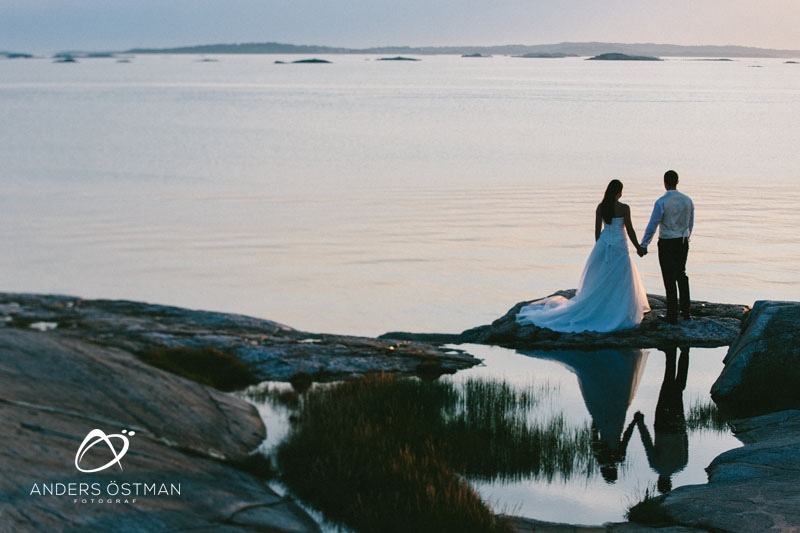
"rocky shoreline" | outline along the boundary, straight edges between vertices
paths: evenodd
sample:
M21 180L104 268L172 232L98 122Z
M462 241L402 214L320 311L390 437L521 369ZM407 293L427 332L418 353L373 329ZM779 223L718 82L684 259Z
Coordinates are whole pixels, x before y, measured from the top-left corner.
M447 373L478 364L479 360L461 351L446 349L424 342L302 332L276 322L235 314L192 310L175 307L120 300L91 300L68 296L0 293L0 325L53 330L60 335L135 353L154 348L193 348L210 347L229 353L245 364L261 380L287 381L301 372L317 382L358 376L368 372L419 373Z
M800 466L800 326L800 302L758 301L745 316L740 333L732 342L724 361L725 366L710 392L720 410L738 418L730 422L734 433L744 445L721 454L706 469L709 480L707 484L682 486L654 500L664 518L653 526L631 523L607 524L598 528L524 520L517 526L517 532L576 533L624 532L629 533L661 532L681 533L706 531L740 533L800 533L800 489L796 486Z
M731 424L745 446L722 454L709 467L709 484L681 487L657 499L669 519L658 531L800 531L800 494L795 485L800 462L800 414L795 393L768 394L767 388L800 390L800 302L758 302L752 307L694 302L691 320L672 327L657 319L664 298L649 296L652 309L638 330L612 334L559 334L531 326L517 326L514 318L523 301L493 323L453 335L390 333L377 339L301 332L274 322L238 315L200 311L128 301L90 300L64 296L0 293L0 427L0 515L5 523L22 530L113 528L121 531L201 529L220 531L319 531L313 520L290 499L280 497L261 479L239 467L264 438L265 428L255 409L243 400L147 365L135 355L150 348L215 348L231 354L251 369L259 379L285 381L302 374L313 380L341 379L376 371L410 374L450 372L477 364L478 360L444 344L471 343L497 344L513 348L591 348L615 346L658 347L670 344L698 346L730 345L725 368L711 393L721 408L742 417ZM147 495L133 503L79 503L83 498L37 494L31 484L42 483L69 485L89 480L103 485L131 480L161 484L180 479L181 495ZM113 468L87 476L76 471L76 451L89 430L134 431L123 471ZM517 531L652 531L651 526L629 523L588 528L520 519ZM763 395L767 399L759 404L751 399Z
M670 325L658 318L666 313L665 297L647 294L651 311L645 314L639 328L609 333L584 332L580 333L561 333L531 325L519 325L515 319L521 308L537 300L529 300L517 303L507 313L490 324L476 327L455 335L420 334L402 332L385 333L380 338L427 342L445 342L455 344L469 343L498 345L514 349L592 349L616 347L655 348L671 345L684 345L696 347L716 347L730 345L739 334L743 320L749 308L744 305L722 304L700 301L692 301L690 321L681 321L676 325ZM572 298L576 291L572 289L557 292L551 295Z

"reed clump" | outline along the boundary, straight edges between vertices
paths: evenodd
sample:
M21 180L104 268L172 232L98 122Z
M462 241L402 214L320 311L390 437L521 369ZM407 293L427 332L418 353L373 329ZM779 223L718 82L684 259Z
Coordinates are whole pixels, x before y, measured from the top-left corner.
M328 519L360 531L438 531L491 532L512 531L509 522L495 516L465 479L523 475L553 475L560 469L571 472L591 458L587 428L586 444L573 442L577 432L569 431L561 417L540 425L528 423L526 413L536 399L501 382L470 381L464 384L379 375L312 389L302 397L295 424L286 440L277 449L277 460L284 481L295 494L322 511ZM583 446L585 457L576 461L574 454Z
M225 391L231 391L244 388L259 381L257 377L248 367L231 354L212 347L195 348L189 347L160 347L142 350L137 355L142 361L156 367L208 386Z
M729 425L727 420L723 415L714 402L703 402L696 400L690 408L686 418L686 423L687 427L690 431L705 430L720 432L725 432L729 430Z
M659 526L671 524L673 521L669 516L661 504L666 496L657 494L655 490L652 491L648 488L645 492L644 498L639 502L628 509L626 513L626 517L629 521L648 525Z

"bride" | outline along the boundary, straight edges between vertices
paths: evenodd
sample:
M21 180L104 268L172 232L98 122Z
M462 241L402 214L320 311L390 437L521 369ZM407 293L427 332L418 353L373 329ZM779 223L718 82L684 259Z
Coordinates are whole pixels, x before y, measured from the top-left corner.
M641 321L645 312L650 310L645 290L628 248L626 233L640 255L644 255L647 250L639 246L632 224L629 206L620 202L623 186L619 180L614 179L608 184L603 200L596 209L595 236L596 242L585 265L576 294L572 299L556 296L536 301L522 308L515 319L522 325L530 324L560 332L580 332L585 331L608 332L636 327Z

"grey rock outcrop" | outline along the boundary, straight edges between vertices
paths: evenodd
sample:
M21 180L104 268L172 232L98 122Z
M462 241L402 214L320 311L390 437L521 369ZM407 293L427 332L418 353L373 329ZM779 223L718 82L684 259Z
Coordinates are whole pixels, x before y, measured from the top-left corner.
M537 300L531 300L518 303L503 316L492 323L467 330L458 335L439 335L396 332L384 334L381 338L400 339L427 342L467 343L499 345L515 349L565 349L582 348L589 349L613 347L656 348L672 344L677 344L701 347L713 347L729 345L740 332L742 321L749 308L743 305L719 304L693 300L691 307L692 320L681 321L676 325L667 324L658 318L666 312L665 297L648 294L651 311L645 315L639 327L628 330L608 333L587 332L577 333L561 333L531 325L521 325L516 322L516 317L521 308ZM574 289L557 292L553 294L570 298L576 293Z
M708 530L740 533L783 533L800 531L800 492L796 482L800 474L800 410L778 412L733 423L737 437L747 444L742 447L731 450L717 457L707 469L709 476L709 484L681 487L669 493L661 505L675 523Z
M510 517L514 533L706 533L706 530L692 528L680 526L672 526L652 527L645 525L628 522L620 523L607 523L603 525L595 526L577 525L561 523L554 523L525 518Z
M120 300L88 300L66 296L0 293L0 325L23 327L56 328L59 334L137 353L145 349L184 347L194 348L211 347L230 353L243 362L261 379L285 381L302 371L318 380L335 379L382 371L411 374L417 372L450 372L478 364L477 359L463 352L439 348L425 342L386 340L342 335L318 334L303 332L275 322L234 314L191 310L175 307Z
M178 530L251 531L318 531L318 527L297 505L273 492L264 481L226 463L243 459L263 440L266 429L254 408L242 400L146 365L123 349L102 347L55 333L6 327L0 329L0 524L2 531L114 531L133 532ZM126 431L131 445L118 464L92 474L77 470L77 454L84 438L95 428L111 436ZM170 487L168 492L128 494L118 492L127 482L129 491L145 490L134 483ZM114 458L103 443L91 451L98 463ZM73 487L77 493L61 495L47 494L45 487ZM115 455L121 450L119 437L112 437ZM86 484L87 492L80 493L80 483ZM109 483L116 483L112 493Z
M772 408L800 407L792 404L800 398L800 352L800 302L757 301L744 322L742 334L732 343L724 360L725 367L711 390L712 398L723 407L728 406L734 413L745 413L755 399L775 395L775 387L787 389L781 392L789 393L794 389L794 399L784 394L784 405L773 405Z

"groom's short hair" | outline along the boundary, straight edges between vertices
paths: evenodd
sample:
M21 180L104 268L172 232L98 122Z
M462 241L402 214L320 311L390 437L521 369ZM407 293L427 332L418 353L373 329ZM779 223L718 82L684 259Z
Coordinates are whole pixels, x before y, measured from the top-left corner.
M664 175L664 181L665 185L669 188L674 188L677 186L679 179L677 172L673 170L668 170Z

